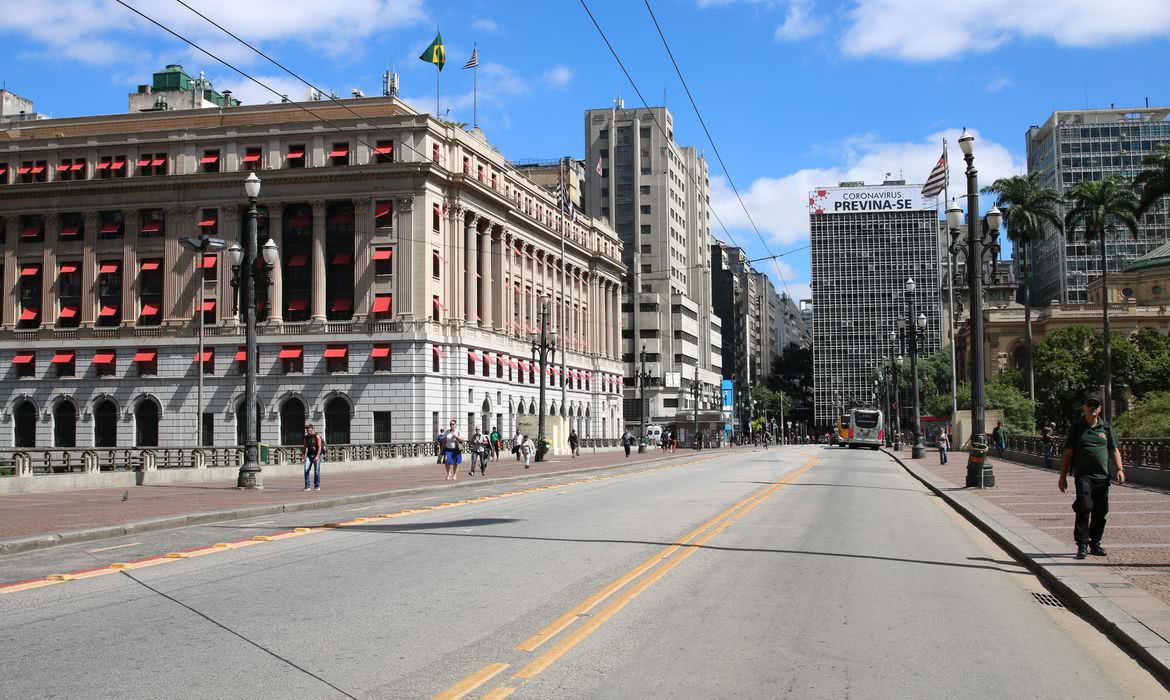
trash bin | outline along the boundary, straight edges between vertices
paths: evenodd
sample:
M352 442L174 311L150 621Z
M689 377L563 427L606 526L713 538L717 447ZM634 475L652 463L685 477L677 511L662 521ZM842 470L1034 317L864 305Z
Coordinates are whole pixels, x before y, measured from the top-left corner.
M269 450L270 446L261 442L258 446L258 462L261 464L269 464Z

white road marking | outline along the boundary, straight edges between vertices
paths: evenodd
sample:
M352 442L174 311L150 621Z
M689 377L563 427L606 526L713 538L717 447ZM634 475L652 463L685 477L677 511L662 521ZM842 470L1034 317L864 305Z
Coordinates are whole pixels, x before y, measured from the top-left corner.
M88 550L86 551L89 553L98 553L118 549L136 546L140 545L142 543L130 543L126 544L118 545Z

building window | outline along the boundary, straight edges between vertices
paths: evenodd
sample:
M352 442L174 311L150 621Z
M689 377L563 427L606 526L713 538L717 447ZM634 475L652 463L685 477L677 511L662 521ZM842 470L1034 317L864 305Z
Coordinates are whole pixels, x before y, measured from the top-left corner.
M392 412L388 411L374 411L374 442L377 444L388 444L392 442Z
M56 370L56 374L58 378L67 377L74 377L76 373L75 351L57 351L51 361Z
M433 279L438 280L441 278L441 254L437 249L433 249L432 254L432 275Z
M147 259L142 261L138 277L140 310L137 325L146 326L156 326L161 324L161 313L163 285L162 259Z
M203 412L201 422L201 446L214 446L214 426L215 414L210 412Z
M35 353L30 351L22 351L15 354L13 361L17 369L17 376L20 378L31 378L35 377Z
M345 345L328 345L323 354L326 361L328 373L343 373L348 372L348 347Z
M393 248L376 248L373 252L373 257L375 268L375 275L380 276L392 275L393 271Z
M392 370L392 353L390 344L375 344L371 352L371 356L374 362L374 370L377 372L388 372Z
M203 324L207 326L212 326L216 324L217 310L217 301L214 299L204 299L202 303Z
M375 229L391 229L393 225L393 201L377 201L375 205L374 213Z
M432 145L432 159L434 163L439 163L440 157L440 148L437 143Z
M140 156L138 163L138 176L155 176L166 175L167 169L167 154L165 153L145 153Z
M57 317L57 326L63 328L77 328L80 324L80 306L81 276L79 263L71 262L62 262L59 267L58 282L59 309Z
M0 185L5 185L9 184L10 178L9 173L10 169L7 163L0 162Z
M139 348L134 356L133 360L136 366L138 376L156 376L158 372L157 357L157 350L153 349L143 349Z
M100 351L94 354L92 362L97 377L105 377L114 376L116 369L116 353L113 351Z
M603 217L607 217L609 214L609 208L607 207L601 207L600 214Z
M18 322L18 328L36 328L40 326L42 293L42 269L40 264L25 264L20 267L19 297L20 307Z
M393 314L392 303L392 294L376 294L371 307L371 311L375 318L379 320L385 320L391 318Z
M127 160L125 156L106 156L101 157L96 167L98 179L122 178L126 177L127 169L126 164Z
M197 352L197 360L201 361L202 371L203 375L214 375L215 371L215 353L214 348L205 348L200 359Z
M650 127L640 127L640 138L646 139L650 138Z
M205 150L200 160L200 167L202 172L207 173L215 173L220 172L220 151L217 149Z
M61 159L57 167L57 181L83 180L86 179L86 160L82 158L74 159Z
M602 187L600 191L600 196L603 198L608 198L609 196L609 189L606 187Z
M121 262L117 260L107 260L99 263L98 278L98 296L99 308L97 326L116 326L121 324L121 311L122 275Z
M432 321L436 323L440 321L440 310L444 307L438 295L433 295L432 300Z
M393 140L378 140L373 151L376 163L390 163L394 162L394 147Z
M218 254L214 253L206 253L201 256L200 267L202 270L202 276L205 281L215 281L217 278L217 268Z
M640 205L640 213L643 215L651 215L651 205Z
M255 171L263 169L263 150L259 147L247 147L241 162L244 171Z
M651 195L651 185L641 185L639 188L639 193L643 195Z
M139 238L159 238L165 236L165 212L161 209L145 209L140 211L140 216L141 226L139 234Z
M197 225L201 234L209 236L216 236L218 232L217 219L218 210L214 208L205 208L201 210L201 215Z
M441 233L441 210L440 205L436 203L433 205L432 214L432 231L436 233Z
M650 224L641 224L640 231L642 235L652 235L652 229Z
M278 357L281 362L283 374L298 374L303 373L303 348L300 346L283 346L279 353Z
M110 240L122 238L124 231L124 218L121 211L107 211L99 213L100 221L99 238L106 240Z
M38 215L23 215L20 219L20 242L27 243L43 242L44 238L44 220L42 216Z
M466 175L470 174L470 160L468 156L463 156L463 173Z
M286 164L288 168L302 168L306 167L306 146L302 144L300 145L290 145L286 157Z
M330 163L333 166L342 166L349 165L349 147L348 143L342 142L337 142L332 145L332 148L329 153Z
M48 169L46 160L40 160L36 161L23 161L17 171L20 182L25 184L34 183L42 183L47 182Z

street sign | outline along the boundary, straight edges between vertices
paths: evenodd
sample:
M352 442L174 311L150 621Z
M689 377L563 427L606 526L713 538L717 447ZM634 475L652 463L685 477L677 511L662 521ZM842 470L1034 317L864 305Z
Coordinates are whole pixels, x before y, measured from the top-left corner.
M666 372L664 376L664 386L667 388L680 388L681 384L681 373L677 372Z

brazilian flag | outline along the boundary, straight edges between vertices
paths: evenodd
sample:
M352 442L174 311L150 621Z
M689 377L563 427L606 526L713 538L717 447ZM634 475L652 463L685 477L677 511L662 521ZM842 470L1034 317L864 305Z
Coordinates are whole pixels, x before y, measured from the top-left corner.
M435 64L438 68L440 72L445 64L445 49L441 39L441 35L437 32L436 36L432 43L419 57L422 61Z

